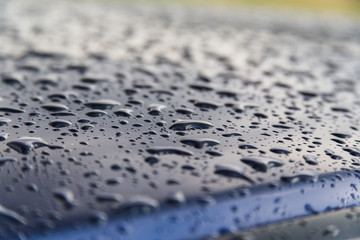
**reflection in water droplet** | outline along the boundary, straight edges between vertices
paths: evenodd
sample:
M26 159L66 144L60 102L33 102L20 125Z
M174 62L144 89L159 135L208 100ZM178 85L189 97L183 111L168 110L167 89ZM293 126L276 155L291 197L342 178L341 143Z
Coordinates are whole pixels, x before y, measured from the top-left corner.
M318 163L317 156L309 155L303 155L303 157L306 163L307 163L311 165L317 165Z
M28 154L35 149L38 148L46 146L50 148L63 148L59 146L54 146L50 145L43 140L42 138L34 137L22 137L18 139L8 142L7 145L18 152L22 154Z
M283 165L284 163L282 160L274 158L261 156L248 156L243 158L240 160L249 165L255 169L259 171L266 172L269 168L274 167L278 167Z
M107 115L107 112L100 110L91 110L93 111L88 111L86 114L87 116L92 117L99 117Z
M96 194L96 197L97 201L102 202L113 202L120 203L123 199L123 198L120 194L114 193L98 193L100 194Z
M340 231L338 227L334 225L328 225L323 232L323 235L326 236L330 236L334 238L338 236L340 233Z
M132 116L132 114L133 110L129 109L126 109L122 108L124 109L119 109L115 111L114 112L115 115L124 117L128 117Z
M52 191L55 198L56 198L61 201L65 204L65 206L69 207L73 207L75 203L75 199L74 194L71 190L63 187L59 187L61 188L57 188Z
M147 149L148 152L152 154L164 155L167 154L173 154L177 155L190 156L194 154L192 152L185 149L173 147L165 147L159 146L157 147L152 147Z
M8 118L0 117L0 126L2 126L6 125L12 121L12 120Z
M166 106L161 104L150 104L148 108L148 113L151 115L160 115L162 110L166 108Z
M299 181L305 181L310 180L308 181L316 182L319 174L315 171L311 169L305 169L291 175L285 175L281 176L281 180L285 182L294 183L298 182Z
M17 162L17 159L13 157L3 157L5 158L0 158L0 167L5 165L6 163L13 162Z
M13 141L8 142L7 145L12 148L18 152L23 154L27 154L29 153L36 148L42 147L44 146L48 146L48 145L42 138L30 137L22 137L18 139Z
M138 195L132 197L122 206L120 207L124 210L129 211L135 212L133 213L140 212L145 212L152 211L158 208L159 206L159 202L156 200L147 196Z
M221 164L217 164L216 166L215 164L215 172L213 173L220 175L231 178L238 178L246 180L251 183L253 183L253 181L245 175L245 168L240 167L238 166Z
M27 224L27 220L24 217L17 213L16 212L4 207L5 206L0 205L0 219L2 218L9 222L10 223L17 223L25 225ZM6 225L6 222L5 223Z
M41 107L46 110L53 112L66 111L70 109L66 106L62 104L53 103L51 104L42 105Z
M282 148L271 148L270 151L274 153L281 154L290 154L291 152L290 150Z
M0 107L0 112L11 113L24 113L25 111L21 109L8 107Z
M175 192L174 192L167 197L166 201L168 204L175 205L186 203L184 202L186 201L184 193L181 191L177 191Z
M170 126L170 129L175 130L185 130L202 129L207 129L212 127L214 126L210 123L205 121L197 120L178 120Z
M216 140L208 138L203 138L197 137L199 138L184 138L180 140L180 142L200 149L204 147L210 146L214 146L219 144L221 143Z
M194 113L194 111L188 108L176 108L175 111L180 114L189 115Z
M66 120L57 119L57 120L52 121L48 124L51 126L55 128L60 128L67 127L71 125L71 122L70 122Z
M110 109L116 106L120 106L122 104L118 102L113 100L103 99L101 100L99 100L85 103L84 105L88 107L93 109L97 109L101 110Z
M8 136L8 133L0 133L0 141L4 141L7 140Z

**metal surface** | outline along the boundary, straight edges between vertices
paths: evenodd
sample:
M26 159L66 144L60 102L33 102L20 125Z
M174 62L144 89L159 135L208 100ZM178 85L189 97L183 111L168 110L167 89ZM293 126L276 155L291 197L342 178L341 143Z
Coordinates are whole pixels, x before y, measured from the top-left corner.
M42 239L195 239L231 233L266 224L358 205L358 169L360 159L358 122L360 62L359 27L356 21L340 20L328 27L326 19L319 18L314 25L308 27L306 17L288 21L269 13L262 15L258 12L222 15L211 11L178 8L144 7L128 5L100 5L88 3L46 3L1 1L4 21L0 27L0 113L0 196L0 231L3 239L19 238Z

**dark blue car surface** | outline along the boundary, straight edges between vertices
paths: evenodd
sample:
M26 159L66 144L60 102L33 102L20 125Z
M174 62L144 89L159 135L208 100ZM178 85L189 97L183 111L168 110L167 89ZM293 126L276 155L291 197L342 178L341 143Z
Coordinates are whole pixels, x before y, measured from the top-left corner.
M78 2L0 0L0 239L59 240L123 240L238 239L354 239L360 236L359 180L360 152L360 23L356 20L315 16L304 17L286 12L280 13L253 9L223 10L200 9L171 6Z

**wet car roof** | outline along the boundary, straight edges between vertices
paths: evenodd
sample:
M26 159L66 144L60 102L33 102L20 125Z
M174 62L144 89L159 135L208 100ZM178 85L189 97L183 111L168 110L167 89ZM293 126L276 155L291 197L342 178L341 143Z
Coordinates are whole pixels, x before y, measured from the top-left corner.
M87 219L91 222L101 223L110 218L157 209L169 209L173 206L194 206L194 202L211 204L213 198L221 201L223 193L234 189L246 206L251 206L253 198L247 198L249 191L260 197L271 191L282 193L291 192L291 186L300 186L299 194L308 189L334 188L333 181L347 190L343 195L352 199L345 203L338 192L330 208L349 206L357 201L357 169L360 164L360 151L357 147L359 132L358 128L359 60L360 50L356 37L360 30L350 22L345 22L348 29L318 25L297 31L278 23L280 35L274 30L265 32L262 20L254 19L250 27L239 27L235 22L240 20L229 14L230 25L219 25L206 20L218 18L187 12L187 21L170 10L151 8L144 18L156 18L149 22L158 24L151 29L142 18L137 25L131 14L143 11L135 7L118 8L122 15L105 14L107 8L94 11L99 15L99 21L89 24L87 20L94 20L92 4L76 17L69 15L75 29L62 31L60 13L68 11L80 11L82 5L58 4L50 23L45 23L31 15L37 12L48 14L43 6L3 2L7 14L25 12L31 20L28 25L22 25L22 21L6 15L2 36L8 47L2 48L0 62L1 79L0 106L1 197L0 214L6 224L1 227L5 237L11 231L29 233L38 229L48 229ZM325 211L328 204L315 203L320 210L310 204L312 195L308 195L301 211L287 215L286 207L291 198L285 200L283 214L278 219ZM49 37L53 30L53 35L70 42L51 44ZM265 197L252 207L260 209L270 201ZM266 217L252 222L253 226L275 219ZM202 28L188 26L191 19L201 22ZM233 203L225 205L221 209L233 209ZM303 31L313 38L299 37ZM356 29L345 36L341 31ZM61 54L47 48L60 49ZM49 29L52 23L60 28ZM99 56L97 49L105 49ZM239 228L248 226L242 223Z

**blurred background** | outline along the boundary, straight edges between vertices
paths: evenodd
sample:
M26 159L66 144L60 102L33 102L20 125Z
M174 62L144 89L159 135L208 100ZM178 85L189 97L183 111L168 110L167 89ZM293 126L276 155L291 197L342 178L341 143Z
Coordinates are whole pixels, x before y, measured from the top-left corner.
M215 6L234 7L248 6L252 7L271 8L278 9L302 11L324 13L330 13L344 15L349 15L353 16L358 17L360 16L360 0L76 0L79 1L116 2L125 2L123 1L132 2L136 1L139 2L145 2L168 3L173 3L191 5Z
M207 47L212 44L212 51L216 51L219 56L233 56L240 69L242 60L246 59L244 52L254 55L247 47L252 44L255 52L261 52L261 46L265 48L279 43L279 49L285 49L281 39L289 45L292 51L294 46L300 49L305 43L301 38L314 41L322 47L326 44L338 44L342 48L357 46L360 39L360 0L0 0L0 55L13 56L21 55L29 49L47 52L59 52L78 58L85 58L92 54L102 55L112 59L122 59L155 63L160 58L170 59L175 62L182 61L182 57L190 52L199 63L208 61ZM296 39L300 42L293 43L288 39ZM211 71L215 68L211 66L205 71Z

